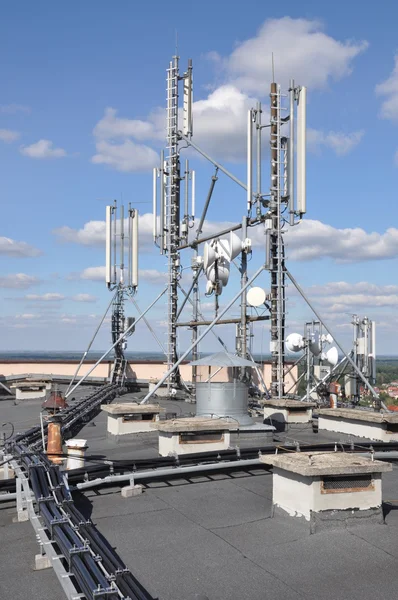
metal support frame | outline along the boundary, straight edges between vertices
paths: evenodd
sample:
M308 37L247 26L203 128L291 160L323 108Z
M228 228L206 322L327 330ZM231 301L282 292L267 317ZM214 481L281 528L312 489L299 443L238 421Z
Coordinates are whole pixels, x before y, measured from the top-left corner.
M312 304L298 283L293 276L285 266L285 273L296 288L299 293L305 301L326 330L333 338L336 345L340 350L343 354L348 362L357 374L362 381L369 389L374 397L379 400L382 408L387 412L389 411L386 405L380 400L379 396L373 387L370 383L362 373L354 361L349 354L347 354L343 347L338 341L333 333L330 328L321 317Z
M180 232L180 164L178 141L178 107L179 93L178 89L179 75L179 57L174 56L167 71L167 108L166 112L167 144L167 149L165 161L165 214L166 248L168 260L168 284L169 288L167 302L168 333L167 338L167 362L168 370L177 360L177 331L176 326L178 306L178 283L180 276L179 248ZM168 382L168 387L179 387L181 383L180 371L176 368Z
M176 362L162 377L152 390L152 391L147 394L140 404L146 403L149 399L170 376L173 372L189 354L193 349L207 334L213 327L231 307L241 295L247 289L263 270L265 266L261 266L250 279L243 288L241 288L238 292L213 320L211 324L199 335L195 343L190 346L179 358Z
M75 385L66 395L65 393L65 398L72 394L86 379L104 359L115 347L118 344L127 336L133 327L138 323L166 292L168 288L164 288L162 291L155 299L145 310L120 336L113 344L88 371Z
M284 263L284 250L283 246L281 212L284 174L282 172L281 116L281 95L280 86L274 81L271 85L271 120L270 135L271 157L271 191L270 208L271 218L270 241L271 303L271 343L270 347L272 359L271 389L272 395L280 399L284 396L284 383L285 349L284 345L285 333L285 286Z

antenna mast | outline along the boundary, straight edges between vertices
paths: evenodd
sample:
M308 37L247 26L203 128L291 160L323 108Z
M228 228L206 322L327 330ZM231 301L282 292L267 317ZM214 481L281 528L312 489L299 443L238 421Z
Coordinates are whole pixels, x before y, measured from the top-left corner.
M179 57L174 55L167 71L167 155L165 161L165 210L166 250L168 257L168 278L169 286L167 315L168 319L167 366L169 370L178 359L177 352L177 332L178 284L180 277L179 243L180 231L180 161L178 147L178 105ZM181 379L179 370L175 369L168 381L168 387L179 387Z
M120 337L129 329L129 336L134 330L134 318L125 316L124 305L126 297L132 297L136 292L138 285L138 211L129 205L128 212L128 241L127 245L128 253L128 270L126 275L125 252L125 227L124 206L120 207L118 221L117 216L118 208L115 200L113 205L106 207L106 257L105 280L109 290L116 291L112 303L111 331L114 348L114 364L110 378L111 382L123 386L126 376L127 361L125 357L125 350L127 346L126 340ZM117 252L119 239L119 257Z

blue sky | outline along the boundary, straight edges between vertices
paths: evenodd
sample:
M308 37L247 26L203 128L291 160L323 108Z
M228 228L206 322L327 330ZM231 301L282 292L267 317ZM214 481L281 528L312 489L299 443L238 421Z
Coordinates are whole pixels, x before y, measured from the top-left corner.
M350 313L366 315L378 322L378 350L382 353L396 353L398 286L396 281L398 244L396 189L398 170L398 68L394 72L397 47L395 27L398 9L393 3L378 4L377 11L358 2L321 4L285 2L279 11L268 3L247 0L244 4L227 2L177 3L174 17L166 3L106 2L90 1L61 4L46 2L3 3L0 9L1 92L0 97L0 188L2 212L0 224L0 349L84 349L110 297L102 281L93 281L93 268L104 265L103 224L105 205L114 198L132 203L143 215L151 212L153 158L163 146L162 113L165 103L165 71L175 48L176 30L182 71L191 57L194 65L194 140L244 180L245 112L258 98L266 111L272 50L275 56L276 78L285 87L290 76L308 87L308 212L302 225L286 236L290 268L348 348L350 337ZM137 300L142 309L149 304L163 284L165 261L150 245L150 217L142 219L140 267L142 274ZM211 224L241 220L245 205L245 193L220 175L209 216ZM197 173L197 205L200 210L214 169L193 154L190 161ZM310 314L289 286L289 328L300 330ZM153 310L152 318L165 341L165 304ZM141 327L139 349L158 349L148 331ZM256 232L251 271L262 261L261 236ZM253 348L268 347L268 329L257 329ZM238 278L232 278L221 299L223 303L237 290ZM106 327L98 338L96 348L105 348L110 338ZM203 350L218 349L212 337L203 343ZM225 332L226 339L233 348L233 331ZM267 182L267 156L264 152L264 178ZM264 274L260 283L267 289L268 275ZM186 253L182 264L189 266L191 257ZM189 338L186 333L181 338L182 349ZM204 311L211 309L203 295ZM135 350L133 337L128 349Z

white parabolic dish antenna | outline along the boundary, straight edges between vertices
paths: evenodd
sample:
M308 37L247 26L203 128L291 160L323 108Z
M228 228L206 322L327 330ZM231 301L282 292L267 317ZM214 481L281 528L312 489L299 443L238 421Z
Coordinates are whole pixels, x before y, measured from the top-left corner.
M216 254L215 250L209 243L205 243L204 248L204 261L203 265L205 270L209 267L215 262L216 258Z
M257 307L263 305L266 299L266 294L264 290L262 288L258 287L252 287L247 293L247 301L249 305L253 307Z
M338 359L338 351L336 347L331 347L326 353L322 353L322 354L321 358L333 367L337 365Z
M289 351L292 352L298 352L302 350L304 346L304 342L303 337L301 334L295 333L291 333L286 339L286 345Z

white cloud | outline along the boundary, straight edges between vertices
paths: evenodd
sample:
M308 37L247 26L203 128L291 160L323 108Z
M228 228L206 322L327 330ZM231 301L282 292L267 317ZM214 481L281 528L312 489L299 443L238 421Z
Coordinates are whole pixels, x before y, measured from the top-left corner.
M21 146L20 153L31 158L37 159L56 158L61 158L66 156L66 151L61 148L54 148L52 141L44 139L40 139L39 141L28 146Z
M31 111L30 107L27 106L14 103L12 103L8 105L0 105L0 113L7 114L15 114L19 112L26 113L30 113Z
M394 121L398 120L398 54L394 58L394 69L388 78L384 81L376 86L376 94L385 99L383 99L380 111L380 116L385 119L393 120Z
M326 296L340 294L362 294L362 293L374 296L385 294L389 295L392 294L398 294L398 285L378 285L367 282L358 282L354 283L342 281L332 282L322 285L314 285L306 289L312 295L322 295Z
M89 267L83 270L80 274L80 278L86 280L96 281L100 281L104 282L105 280L105 266L98 266L96 267Z
M97 301L97 297L96 296L85 293L81 293L71 297L72 300L76 302L92 303Z
M95 127L93 133L97 139L104 140L133 137L138 141L142 141L150 139L162 139L166 136L165 125L165 111L158 112L156 111L145 120L123 118L117 117L117 109L108 106L105 110L104 115Z
M19 139L21 134L18 132L13 130L5 129L0 129L0 140L7 143L10 143Z
M367 41L355 42L337 40L322 31L322 25L319 21L284 17L283 18L266 20L260 28L256 36L238 44L230 56L223 60L225 69L230 80L240 89L248 93L264 95L269 93L269 85L272 80L271 59L273 52L274 58L276 80L286 87L292 76L300 84L309 86L312 90L326 88L330 80L339 80L351 73L353 59L369 47Z
M366 42L352 43L338 41L325 34L317 21L287 18L267 20L260 29L258 35L238 45L228 58L222 58L215 52L208 53L208 57L219 67L223 66L223 83L210 91L208 97L193 102L194 128L194 141L216 158L232 162L242 161L246 154L246 128L247 110L256 104L257 97L268 96L271 77L271 53L274 52L278 79L285 88L288 84L290 76L294 75L299 83L309 85L312 89L325 87L330 79L339 79L351 73L353 59L368 46ZM145 171L159 163L158 153L149 145L165 143L165 109L160 107L153 108L145 119L133 119L119 117L115 108L108 107L93 131L96 142L96 152L91 161L97 164L106 164L117 170L126 172ZM332 132L314 132L314 143L327 147L340 155L347 154L360 140L364 132ZM263 122L267 122L269 113L268 106L264 104ZM264 145L267 149L268 130L264 130Z
M337 228L323 223L317 220L303 219L297 227L287 229L284 236L287 259L298 261L310 261L328 257L339 263L352 263L373 260L380 260L398 257L398 228L388 228L384 233L374 232L368 232L361 228ZM252 246L263 248L265 244L264 227L260 225L248 230L248 235L252 240ZM233 225L232 221L224 222L205 222L205 234L214 234Z
M25 242L16 241L10 238L0 236L0 255L4 255L12 257L32 257L41 255L42 251L30 245Z
M37 277L28 275L23 273L17 273L3 276L0 276L0 288L17 289L26 289L35 285L41 282Z
M193 103L194 126L194 141L216 157L220 156L225 160L234 162L242 160L246 155L246 143L247 111L256 104L255 98L246 95L233 85L224 85L211 92L206 99L197 101ZM266 122L268 109L264 107L263 121Z
M388 228L384 233L374 232L367 233L363 228L336 228L316 220L304 219L297 227L288 230L285 238L287 245L287 255L289 259L305 261L328 257L340 263L352 263L370 260L379 260L398 257L398 228Z
M359 144L364 135L364 131L362 130L350 133L337 132L331 131L327 133L309 128L307 131L307 138L308 150L315 152L317 152L323 147L331 149L339 156L343 156L347 154Z
M105 282L105 266L98 266L96 267L89 267L83 270L78 276L79 278L85 280L98 281ZM165 282L167 278L167 274L154 269L140 269L139 272L139 278L144 280L149 283L161 283Z
M141 269L143 270L139 270L139 277L149 283L164 283L167 279L167 273L165 272L161 272L157 270L153 269Z
M64 242L69 242L76 243L88 246L97 245L103 245L105 241L105 221L89 221L84 225L82 229L78 230L65 226L55 229L53 233L59 237Z
M311 286L306 290L310 297L313 297L315 302L331 313L350 312L353 314L364 309L372 308L376 308L394 307L398 306L398 285L378 285L367 282L358 282L354 283L341 281L318 285Z
M80 229L75 229L65 226L56 229L52 232L63 242L80 244L86 246L104 246L105 242L105 221L89 221ZM152 246L153 234L153 220L152 213L139 214L139 237L140 249L148 245ZM128 234L128 226L126 221L126 226L125 233ZM116 225L119 227L119 223Z
M26 295L21 299L23 300L35 302L37 301L42 302L59 302L65 299L65 298L66 297L61 294L57 293L46 293L41 295L35 294L30 294Z
M317 220L303 219L297 227L286 229L285 240L288 259L299 261L309 261L324 258L330 258L340 263L350 263L393 258L398 256L398 228L389 228L384 232L368 232L361 228L337 228L323 223ZM80 229L62 227L53 232L63 241L81 244L87 246L104 246L105 240L105 221L90 221ZM147 213L140 216L139 230L140 234L140 251L152 246L152 213ZM205 221L203 231L205 235L215 235L220 231L236 224L228 221L221 222ZM248 234L251 238L254 247L264 247L265 242L264 233L264 227L260 225L250 230Z
M101 140L96 143L97 153L91 159L94 164L105 164L121 172L137 172L146 171L157 165L159 161L158 154L150 147L142 144L138 144L129 139L120 144L105 140Z
M16 319L27 320L32 320L36 318L38 316L32 313L25 313L23 314L16 314L15 317Z

